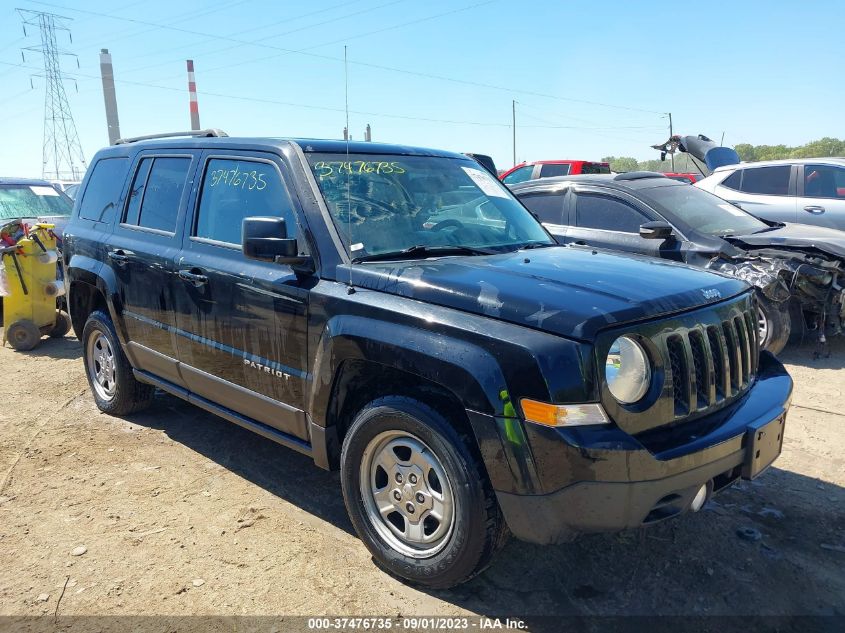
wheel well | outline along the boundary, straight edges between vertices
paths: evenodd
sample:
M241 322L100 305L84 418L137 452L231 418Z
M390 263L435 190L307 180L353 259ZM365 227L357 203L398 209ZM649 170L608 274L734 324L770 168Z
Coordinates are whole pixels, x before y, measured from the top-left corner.
M470 447L480 460L481 456L465 409L460 400L452 391L442 385L405 371L368 361L353 360L345 362L338 368L327 413L327 425L336 427L338 454L329 456L333 468L339 463L339 448L357 413L368 403L385 396L402 396L414 398L437 410L461 432L472 438Z
M108 309L105 297L100 290L87 283L78 281L71 284L69 296L69 308L72 325L77 338L81 338L82 333L85 323L92 312L96 310L102 310L108 313Z

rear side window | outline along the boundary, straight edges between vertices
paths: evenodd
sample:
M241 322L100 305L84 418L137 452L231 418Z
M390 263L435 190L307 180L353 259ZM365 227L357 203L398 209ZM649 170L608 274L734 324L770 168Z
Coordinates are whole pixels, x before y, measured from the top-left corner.
M570 170L570 164L542 164L540 170L540 178L554 177L559 176L565 176L569 174Z
M820 165L805 165L804 170L804 196L809 197L840 199L845 198L845 168L829 165Z
M241 244L242 222L245 217L280 217L285 219L289 237L296 237L296 222L290 197L275 165L267 162L237 159L209 159L202 184L200 201L193 236L230 244Z
M555 224L562 224L563 194L540 194L538 195L532 195L520 198L520 200L530 211L536 215L541 222Z
M738 170L734 172L720 184L725 187L736 191L740 191L741 189L742 174L743 170Z
M508 184L514 184L530 180L534 169L534 165L526 165L514 171L503 179L503 183Z
M578 194L576 201L576 225L580 227L631 233L639 233L640 225L651 220L647 216L632 206L618 199L607 196L594 194Z
M606 165L598 163L584 163L581 168L581 174L607 174L611 173L609 165Z
M175 232L177 215L191 162L191 158L173 157L143 158L136 173L130 192L125 223L172 233Z
M784 196L788 195L791 165L780 165L778 166L751 168L747 168L743 170L741 187L741 191L745 193L764 195L773 195Z
M93 167L91 175L80 203L79 215L81 218L98 222L111 223L114 218L120 196L128 169L128 157L100 159Z

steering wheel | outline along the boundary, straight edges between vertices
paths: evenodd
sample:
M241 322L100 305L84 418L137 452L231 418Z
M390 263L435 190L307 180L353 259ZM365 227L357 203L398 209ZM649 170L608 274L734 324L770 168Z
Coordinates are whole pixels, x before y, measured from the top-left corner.
M362 197L351 193L349 196L338 202L338 206L343 204L355 202L359 204L376 208L381 210L390 214L396 214L397 210L383 202ZM351 204L349 204L350 208L346 210L351 213Z
M465 228L464 224L458 220L452 218L444 220L434 225L431 229L431 231L438 231L442 230L446 228L453 227L460 229Z

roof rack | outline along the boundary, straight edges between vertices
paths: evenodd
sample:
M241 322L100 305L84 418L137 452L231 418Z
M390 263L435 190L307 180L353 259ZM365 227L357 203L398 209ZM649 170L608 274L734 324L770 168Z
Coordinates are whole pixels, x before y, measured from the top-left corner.
M613 178L616 181L624 181L652 178L665 177L665 174L659 172L645 171L633 171L631 172L624 172L617 175Z
M221 130L216 128L209 128L209 129L153 134L134 137L120 138L115 141L114 145L124 144L155 139L179 137L228 137L228 134Z

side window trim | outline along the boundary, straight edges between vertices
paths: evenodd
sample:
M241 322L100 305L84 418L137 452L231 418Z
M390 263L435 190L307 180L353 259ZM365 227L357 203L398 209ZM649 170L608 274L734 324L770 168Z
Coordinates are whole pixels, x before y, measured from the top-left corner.
M194 242L241 252L243 244L212 239L195 235L199 219L199 214L204 184L210 161L215 159L220 160L264 163L270 165L275 169L279 182L286 192L291 203L291 210L296 226L296 235L304 240L304 234L297 209L298 200L286 181L278 163L273 159L248 153L248 151L230 150L230 154L211 150L203 152L200 162L199 176L196 180L196 191L192 202L189 206L189 216L185 224L186 231L185 236L189 242Z
M196 171L197 153L164 153L154 152L150 153L140 152L135 157L130 173L131 177L128 181L128 188L125 193L125 197L118 225L120 228L170 237L177 235L179 228L179 215L183 209L186 193L191 187ZM145 179L144 188L139 205L139 222L149 179L153 170L155 159L160 158L186 158L191 161L186 174L186 183L177 210L174 225L176 230L170 231L137 225L129 224L125 222L131 198L130 192L143 160L148 158L153 161Z

